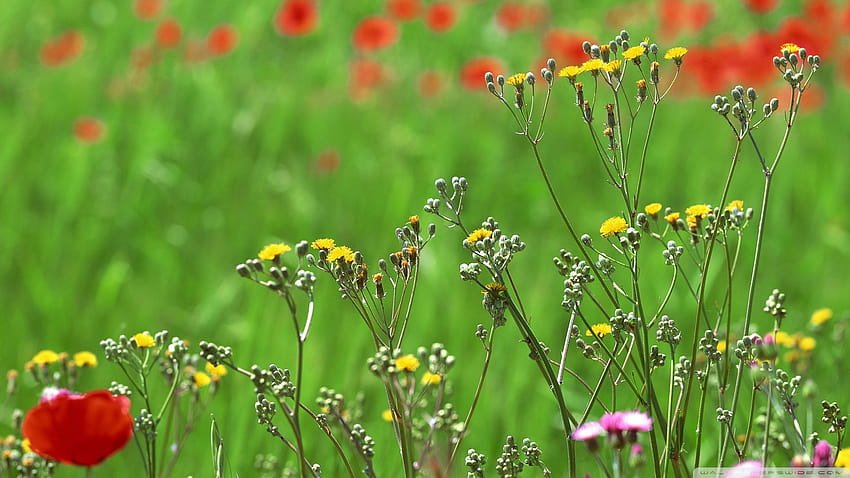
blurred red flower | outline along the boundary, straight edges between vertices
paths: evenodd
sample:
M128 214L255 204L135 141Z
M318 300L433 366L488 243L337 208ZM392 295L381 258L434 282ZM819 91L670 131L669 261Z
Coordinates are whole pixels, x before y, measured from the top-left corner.
M332 173L337 170L341 162L341 158L340 153L335 149L331 148L323 151L315 158L313 166L319 173L328 174Z
M359 58L352 61L349 73L349 92L353 99L360 101L365 100L372 92L376 88L384 83L388 77L388 73L384 65L376 61L364 58Z
M386 5L387 13L392 17L400 21L408 21L416 18L419 14L420 8L421 6L419 0L389 0Z
M778 0L743 0L745 7L751 11L758 14L764 14L768 13L777 7L779 2Z
M687 25L691 32L698 33L702 31L709 22L713 19L714 15L713 7L710 3L703 1L693 2L689 7L686 18Z
M287 0L281 5L274 18L274 25L277 32L283 35L290 36L298 36L308 34L315 30L318 22L318 11L315 0Z
M430 71L425 71L420 74L417 81L419 93L425 98L429 98L438 95L442 89L443 84L444 82L440 73L432 70Z
M826 23L830 23L834 22L837 13L834 5L828 0L807 0L804 4L804 12L806 17L812 20L815 20Z
M526 19L526 7L522 4L516 2L508 1L501 4L501 5L496 12L496 24L508 33L519 30L524 26Z
M134 49L131 54L131 64L135 70L145 70L153 64L156 59L156 52L150 46L144 45Z
M457 18L457 14L454 6L446 2L434 2L428 9L425 20L426 24L432 31L440 33L447 31L455 25Z
M812 21L797 17L791 17L785 19L776 31L776 35L780 44L787 43L793 43L806 48L809 54L816 54L826 58L830 54L835 41L834 32L830 25L822 24L816 21Z
M580 65L589 58L582 48L583 41L592 41L592 39L587 35L562 29L556 29L548 32L544 37L542 41L542 48L545 56L554 58L558 65L564 66L571 65Z
M47 41L43 46L40 53L42 63L50 67L57 67L70 62L77 58L82 52L85 46L85 40L81 33L75 30L70 30L55 38Z
M549 15L549 10L547 6L539 3L526 5L525 18L527 27L532 28L542 25L547 19Z
M104 135L105 128L102 122L92 117L81 117L74 122L73 128L74 136L80 141L84 143L95 143L101 140Z
M134 422L130 412L130 400L124 396L116 396L106 390L98 390L82 394L71 393L66 390L53 391L52 396L43 396L39 404L30 410L25 416L22 427L22 434L30 443L30 447L41 456L62 463L83 466L95 466L124 447L133 435Z
M460 72L460 83L466 90L487 92L484 76L487 72L491 72L495 75L503 74L505 70L504 65L501 60L490 57L480 57L468 61L462 68Z
M232 51L236 46L238 42L238 33L233 26L227 24L216 26L210 33L207 38L207 47L210 53L216 56L224 55Z
M165 19L158 26L155 33L156 43L159 47L164 49L176 47L180 42L182 34L182 30L180 25L175 19Z
M142 20L149 20L158 16L164 8L163 0L136 0L134 6L134 11L137 17Z
M399 34L397 26L395 22L387 18L380 16L374 16L366 18L359 23L355 29L353 35L353 42L356 49L363 51L370 51L385 48L395 43L398 39Z

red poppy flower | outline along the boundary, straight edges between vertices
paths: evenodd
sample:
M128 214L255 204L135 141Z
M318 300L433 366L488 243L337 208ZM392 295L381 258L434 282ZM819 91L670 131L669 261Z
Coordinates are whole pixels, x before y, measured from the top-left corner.
M368 98L375 89L385 83L389 76L386 67L381 63L365 58L360 58L352 61L349 74L349 92L352 98L357 101L362 101Z
M363 51L370 51L385 48L395 43L398 39L398 30L395 22L387 18L379 16L374 16L363 19L355 29L353 35L353 42L356 49Z
M57 67L70 62L77 58L83 51L85 44L84 36L77 31L71 30L45 43L41 50L41 60L46 66L53 67Z
M207 38L207 47L210 53L217 56L225 55L234 49L238 42L238 34L233 26L226 24L215 27L209 34Z
M281 6L274 18L274 25L277 32L283 35L290 36L298 36L308 34L315 30L318 20L318 10L314 0L286 0Z
M418 88L419 92L423 97L428 98L433 97L439 94L442 88L444 82L440 74L435 71L425 71L420 74L418 78Z
M407 21L415 19L419 14L420 8L420 4L419 0L389 0L386 5L387 13L398 21Z
M712 20L714 15L712 4L702 1L689 4L686 21L689 28L693 33L700 33L708 23Z
M103 137L105 128L102 122L92 117L83 117L76 120L73 127L74 136L80 141L84 143L96 143Z
M509 1L502 4L496 11L496 24L508 33L519 30L524 26L526 13L525 6L519 3Z
M182 34L182 30L179 23L173 19L166 19L159 24L156 30L156 42L159 47L164 49L168 48L172 48L178 45L181 39Z
M582 48L583 41L594 41L587 35L562 29L556 29L548 32L544 37L542 41L542 47L544 55L554 58L558 64L563 66L572 65L580 65L589 58Z
M160 14L163 9L163 4L162 0L136 0L134 6L134 10L137 17L142 20L149 20L154 18Z
M466 90L486 92L487 91L484 77L487 72L491 72L495 75L505 72L505 67L501 61L495 58L485 57L481 57L468 61L462 68L460 72L460 83Z
M130 400L124 396L116 396L106 390L98 390L82 394L71 393L66 390L61 390L48 397L43 397L40 403L29 411L23 421L22 434L30 443L31 448L43 457L64 463L82 466L95 466L124 447L133 435L133 419L130 413Z
M457 19L457 15L454 6L446 2L434 2L429 8L426 15L426 24L432 31L440 33L447 31L453 27Z
M777 7L778 3L778 0L743 0L745 7L751 11L758 14L764 14L768 13Z
M539 3L526 5L525 14L526 27L533 28L542 25L547 19L549 15L549 10L547 6Z

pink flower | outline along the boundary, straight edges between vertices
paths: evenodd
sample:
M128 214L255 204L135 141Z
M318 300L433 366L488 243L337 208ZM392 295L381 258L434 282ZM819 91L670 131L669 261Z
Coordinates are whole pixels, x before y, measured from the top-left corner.
M599 423L604 430L610 434L614 433L618 433L624 430L623 423L623 412L616 412L610 413L610 412L604 414L601 418Z
M741 462L733 467L726 475L727 478L758 478L762 477L763 467L760 461L756 460L747 461Z
M652 418L648 415L644 413L636 411L621 412L623 413L620 419L622 430L633 431L650 431L652 428Z
M575 429L571 436L575 440L580 441L584 441L596 438L598 436L604 432L603 428L599 422L587 422Z
M820 439L814 448L814 455L812 463L813 467L830 467L832 464L832 449L829 442Z

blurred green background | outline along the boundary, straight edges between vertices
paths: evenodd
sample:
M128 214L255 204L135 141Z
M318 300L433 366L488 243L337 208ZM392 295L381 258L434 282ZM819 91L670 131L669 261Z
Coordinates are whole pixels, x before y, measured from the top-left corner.
M684 44L704 56L685 56L682 81L659 113L643 198L679 210L695 203L716 203L734 143L726 125L708 109L712 96L748 79L724 67L751 49L756 32L780 32L790 17L815 28L796 28L772 45L757 68L768 70L781 42L809 40L823 47L824 66L776 178L756 306L776 287L787 293L790 319L803 330L812 310L828 306L836 312L835 324L843 323L847 312L848 220L847 107L847 8L837 3L785 1L768 13L759 13L745 2L612 2L609 8L586 2L514 3L543 9L544 17L516 29L505 25L503 1L453 1L457 21L447 32L432 32L425 20L428 1L414 20L397 23L399 40L379 51L358 52L351 35L363 17L387 14L384 2L321 1L317 27L304 36L280 36L273 23L280 1L226 2L168 1L151 18L141 18L132 1L59 2L11 0L3 3L0 21L0 307L5 338L0 358L3 369L19 369L40 349L101 352L97 342L106 337L165 329L196 344L200 339L233 346L238 363L292 365L292 339L284 302L235 275L234 266L271 242L331 237L362 252L371 264L398 248L393 230L421 211L437 177L466 176L471 186L465 213L468 225L494 215L506 232L520 234L529 246L512 265L537 332L554 350L560 346L567 317L561 308L562 282L550 261L560 248L572 248L554 212L525 141L512 133L513 121L493 96L464 88L460 71L476 57L499 59L509 73L541 68L552 31L573 32L580 40L608 41L625 26L635 38L651 37L663 49ZM473 334L477 323L488 323L478 290L458 278L457 263L468 261L459 234L440 225L423 258L421 288L407 341L409 349L441 341L456 357L453 403L465 412L484 356ZM342 303L330 278L320 276L315 323L308 346L309 373L303 384L307 398L325 384L352 398L364 390L363 423L376 439L385 477L397 470L390 425L381 420L380 385L364 367L372 348L357 316ZM515 330L504 328L481 406L465 444L496 457L506 433L537 439L554 469L563 469L554 406ZM574 108L572 91L564 81L557 86L541 150L575 226L595 236L600 223L621 210ZM252 463L258 453L285 454L256 424L249 381L228 374L212 410L224 434L233 471L253 477ZM731 195L758 209L762 179L755 157L746 150ZM849 389L835 385L839 362L823 334L811 374L831 384L822 398L839 401ZM210 473L207 419L203 421L175 475ZM222 24L233 26L239 40L227 54L203 56L210 31ZM70 30L83 37L82 49L55 65L44 48ZM81 389L103 388L120 374L103 359L95 372L86 374ZM181 36L175 47L157 47L157 28L168 18L180 23ZM772 156L784 125L777 117L758 132L763 149ZM100 477L140 463L130 448L104 465ZM75 122L90 116L103 129L92 143L75 136ZM363 60L379 64L379 79L365 86ZM704 91L697 74L719 76L721 89ZM757 84L765 96L779 90L778 74ZM38 390L25 386L17 407L34 405ZM670 305L685 318L693 316L681 297ZM829 6L833 31L815 20ZM655 272L663 285L668 274L660 264ZM770 326L759 315L758 331ZM752 240L743 254L749 264ZM58 476L80 476L62 469Z

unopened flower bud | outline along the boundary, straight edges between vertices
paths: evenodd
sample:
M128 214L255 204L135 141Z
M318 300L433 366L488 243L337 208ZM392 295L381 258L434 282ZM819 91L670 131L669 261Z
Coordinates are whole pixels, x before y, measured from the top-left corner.
M547 68L551 71L555 71L556 67L556 62L554 58L549 58L547 61Z
M591 51L591 43L588 41L584 41L582 44L582 48L585 54L586 54L590 55Z
M488 71L488 72L485 73L484 78L486 83L492 83L495 81L493 73Z

